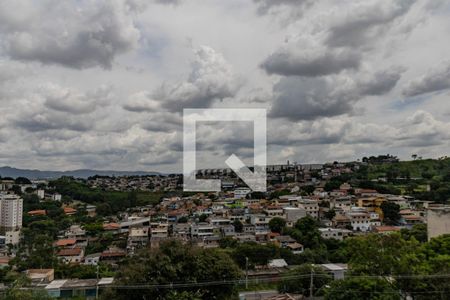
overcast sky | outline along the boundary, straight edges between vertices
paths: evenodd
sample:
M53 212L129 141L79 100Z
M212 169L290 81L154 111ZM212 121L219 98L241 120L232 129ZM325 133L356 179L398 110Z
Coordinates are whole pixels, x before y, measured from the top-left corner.
M288 160L303 163L351 160L371 155L391 153L407 160L414 153L424 157L437 157L450 154L450 2L437 0L363 0L359 1L311 0L178 0L118 1L0 0L0 165L51 170L63 170L84 168L181 172L182 154L182 108L258 107L268 109L268 163L279 163ZM221 166L228 155L234 152L251 163L253 128L245 123L228 124L217 123L198 125L199 165L206 167Z

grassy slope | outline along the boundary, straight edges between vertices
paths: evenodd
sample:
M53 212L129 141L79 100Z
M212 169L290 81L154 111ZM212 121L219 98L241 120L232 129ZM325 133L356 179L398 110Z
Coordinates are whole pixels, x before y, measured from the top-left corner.
M393 171L397 172L400 176L404 175L408 173L411 178L422 178L425 173L431 174L434 179L440 179L446 174L450 173L450 157L449 159L439 160L429 159L423 160L407 161L403 161L396 163L374 164L370 165L369 170L369 179L376 179L380 177L386 177L389 171Z

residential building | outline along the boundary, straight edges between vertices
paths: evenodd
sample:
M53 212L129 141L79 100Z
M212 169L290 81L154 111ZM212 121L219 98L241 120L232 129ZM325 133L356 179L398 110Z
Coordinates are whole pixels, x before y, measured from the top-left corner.
M14 180L0 180L0 191L7 191L11 189L14 185L15 184Z
M332 239L330 238L336 239L341 241L352 233L352 231L350 230L339 228L319 228L322 238L327 239Z
M350 219L351 223L351 225L354 231L362 231L364 232L369 230L371 225L370 220L370 214L363 210L356 209L352 209L352 211L347 214Z
M330 201L331 208L342 211L348 211L350 210L352 206L352 202L351 197L347 196L349 197L340 197L332 199L331 203Z
M61 249L57 254L57 255L63 262L68 263L80 263L83 261L84 257L84 250L81 248L68 248L66 249Z
M128 251L133 252L138 248L143 247L147 245L149 241L149 234L150 228L148 227L140 227L136 228L130 228L128 236L127 245L127 247Z
M54 269L29 269L25 271L25 273L30 280L34 283L34 282L39 283L48 283L54 280Z
M99 261L100 261L101 253L94 253L92 254L86 255L84 259L84 264L87 265L91 265L95 266L98 265Z
M441 206L439 207L429 207L427 211L427 217L428 239L429 239L445 234L450 234L450 206Z
M65 232L65 234L67 238L80 239L85 237L86 233L87 232L83 229L82 229L80 225L71 225L69 229Z
M23 201L19 196L12 194L0 194L0 231L12 231L20 229L22 227Z
M265 234L269 232L270 231L269 226L269 222L272 218L268 216L264 215L251 215L250 222L251 224L255 226L255 233L260 234Z
M10 244L14 246L19 244L20 240L20 230L15 230L17 231L6 231L5 234L5 241L6 245Z
M340 280L345 278L345 274L348 270L348 265L344 264L321 264L320 266L327 272L331 274L332 275L334 280Z
M271 217L283 217L284 214L283 209L281 206L269 205L269 207L268 205L264 211L265 214Z
M62 195L58 193L56 193L52 195L52 200L55 201L61 201L62 199Z
M287 222L290 222L294 224L300 219L306 216L306 210L296 207L284 207L283 210L284 215Z
M168 231L169 225L167 221L163 220L162 221L156 222L151 222L150 225L150 236L153 238L167 238L168 236Z
M235 227L232 225L225 225L227 226L222 226L221 229L222 236L226 237L231 236L235 236Z
M247 194L251 193L251 189L247 188L238 188L234 190L233 194L235 199L244 199L247 195Z
M398 232L402 229L401 228L397 226L378 226L373 228L373 232L380 234L389 234L393 233Z
M214 234L214 226L210 224L206 223L198 223L194 224L191 224L190 232L191 234L191 238L201 238L207 236L213 236Z
M300 199L298 202L298 206L299 208L303 208L306 212L306 213L312 217L317 219L319 216L319 208L318 201L309 199Z
M41 200L45 198L45 191L43 190L37 190L36 192L38 197L40 198L38 199L42 199Z
M296 240L289 236L285 235L280 235L275 237L275 242L282 248L290 249L294 254L299 254L303 252L304 248L300 243L296 242Z

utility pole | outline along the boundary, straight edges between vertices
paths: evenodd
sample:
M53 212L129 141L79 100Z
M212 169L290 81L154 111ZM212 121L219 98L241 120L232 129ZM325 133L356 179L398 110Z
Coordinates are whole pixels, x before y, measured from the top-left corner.
M310 281L310 294L309 298L312 299L313 299L313 289L314 285L312 284L314 284L313 279L314 281L314 272L313 265L311 265Z
M248 257L245 257L246 263L246 276L245 274L246 278L245 281L246 291L248 288L248 261L249 261Z
M98 299L99 289L99 266L97 262L96 271L97 282L96 285L96 298L94 299Z

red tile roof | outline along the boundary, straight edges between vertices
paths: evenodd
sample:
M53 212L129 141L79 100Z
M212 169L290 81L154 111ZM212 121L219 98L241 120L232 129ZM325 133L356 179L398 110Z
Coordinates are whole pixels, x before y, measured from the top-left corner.
M65 214L73 214L77 212L77 210L73 208L69 207L64 207L64 209L63 209Z
M116 230L120 228L120 225L116 223L110 223L106 224L103 224L103 229L106 230Z
M46 210L31 210L33 211L28 211L27 214L31 216L44 215L46 215Z
M400 227L392 226L377 226L376 228L375 226L375 231L378 232L385 232L396 231L400 231Z
M59 240L55 242L55 246L59 247L63 247L72 245L76 244L76 239L62 239L60 240Z

